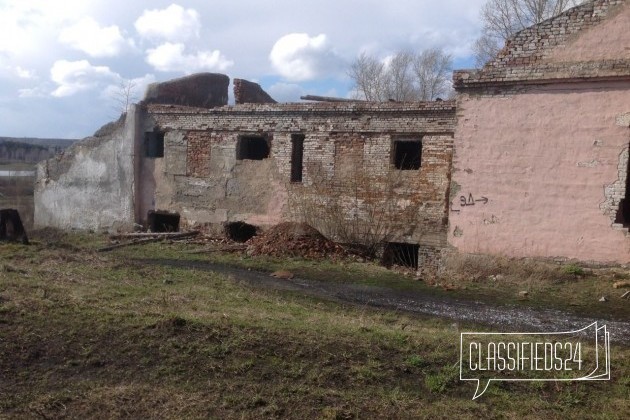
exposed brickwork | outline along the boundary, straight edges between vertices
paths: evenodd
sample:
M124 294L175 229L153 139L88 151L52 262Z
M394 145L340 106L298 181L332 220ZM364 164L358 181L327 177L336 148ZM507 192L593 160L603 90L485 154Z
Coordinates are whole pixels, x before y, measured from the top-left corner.
M454 87L459 90L469 88L488 87L513 84L533 84L584 81L589 79L608 80L612 81L630 79L630 60L623 59L594 62L568 63L545 63L533 65L524 65L505 67L492 67L479 70L464 70L454 72Z
M234 79L234 88L235 104L255 103L257 104L268 103L276 103L276 101L262 89L260 85L256 83L241 79Z
M611 219L611 223L614 223L620 208L620 204L627 196L626 188L628 184L627 180L628 172L628 166L630 163L630 149L625 147L619 156L618 171L618 179L611 184L604 187L604 191L606 200L599 205L603 213ZM619 228L623 228L622 224Z
M243 220L253 224L262 225L304 218L294 204L307 197L313 205L310 210L323 213L334 204L347 224L358 223L365 229L370 229L378 223L388 223L392 228L386 239L396 242L416 243L428 249L439 249L446 244L447 222L447 203L455 121L455 103L446 101L425 103L346 103L248 104L209 109L150 104L146 108L152 124L166 132L165 157L176 158L185 145L187 165L186 177L170 171L168 164L165 172L155 174L158 186L156 206L181 213L185 222L219 224L229 221ZM392 162L392 144L400 137L422 139L422 166L419 170L396 171ZM258 134L271 139L270 157L261 161L235 159L238 136ZM290 183L292 134L304 134L303 179L301 183ZM387 215L375 222L375 209Z
M521 82L528 83L552 83L561 80L568 81L594 78L612 80L630 77L630 60L627 56L607 60L572 62L549 62L549 58L555 48L566 46L576 35L600 24L624 7L629 7L627 0L595 0L571 9L555 17L517 33L511 38L495 60L490 61L482 70L467 70L455 71L453 77L456 90Z
M209 176L211 172L210 169L211 137L210 133L197 131L192 133L192 131L187 133L186 137L187 145L187 175L191 177L205 177Z
M208 109L168 105L150 104L145 107L163 129L173 129L229 131L304 132L314 133L343 132L402 133L452 133L455 125L455 101L444 101L442 102L396 103L331 103L245 104Z
M422 246L419 250L419 260L418 262L419 270L423 276L428 277L432 277L438 274L443 256L447 248L443 247L427 246Z
M357 135L338 135L331 138L335 145L334 167L335 177L340 180L352 181L353 170L357 168L362 168L364 164L364 154L365 138Z

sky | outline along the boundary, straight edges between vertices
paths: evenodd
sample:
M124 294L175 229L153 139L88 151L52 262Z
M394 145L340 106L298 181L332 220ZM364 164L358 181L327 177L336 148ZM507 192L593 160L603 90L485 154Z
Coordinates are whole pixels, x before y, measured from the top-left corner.
M346 74L350 64L363 52L383 60L400 50L420 51L437 46L453 56L454 68L474 67L471 48L481 29L479 13L483 0L215 0L0 0L0 137L81 138L91 135L101 126L120 115L119 99L124 85L134 85L134 99L141 100L147 84L171 79L198 72L216 72L257 82L278 102L298 101L304 94L349 97L353 84Z

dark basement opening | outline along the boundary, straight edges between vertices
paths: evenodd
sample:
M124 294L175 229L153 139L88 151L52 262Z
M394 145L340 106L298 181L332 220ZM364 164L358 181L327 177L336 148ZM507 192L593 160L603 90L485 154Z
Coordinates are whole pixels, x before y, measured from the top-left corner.
M230 222L225 225L225 233L228 238L236 242L242 243L247 241L253 237L257 235L257 227L253 225L240 221L238 222Z
M267 139L261 136L243 136L238 139L236 154L237 160L262 160L269 157L270 148Z
M395 265L409 268L418 269L419 259L419 244L398 243L390 242L386 244L383 256L383 265L389 268Z
M393 162L396 169L403 170L418 170L421 166L422 144L421 140L394 140L394 151Z
M148 211L148 226L151 232L179 232L180 215L177 213L173 213L162 211Z

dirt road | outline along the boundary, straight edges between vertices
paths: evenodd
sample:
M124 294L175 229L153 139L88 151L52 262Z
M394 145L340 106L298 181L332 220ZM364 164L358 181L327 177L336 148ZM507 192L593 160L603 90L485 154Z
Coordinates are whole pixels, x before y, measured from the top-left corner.
M300 278L284 279L277 279L264 272L243 269L199 261L161 260L148 260L138 260L147 264L167 265L214 272L227 275L235 281L246 284L252 287L279 290L298 291L311 296L359 305L363 305L418 314L450 319L456 322L467 322L487 325L499 332L550 332L571 331L583 328L597 321L600 325L606 325L611 337L611 343L630 345L630 322L583 317L556 310L527 308L458 299L445 296L426 295L415 291L402 291L389 288L350 283L326 282Z

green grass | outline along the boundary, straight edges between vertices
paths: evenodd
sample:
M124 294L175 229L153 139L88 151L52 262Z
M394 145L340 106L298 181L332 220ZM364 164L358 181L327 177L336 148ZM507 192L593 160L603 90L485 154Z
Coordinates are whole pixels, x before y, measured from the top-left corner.
M493 383L484 397L471 402L474 384L458 381L459 329L478 328L430 318L417 317L398 312L335 303L296 294L248 287L216 273L177 267L143 264L140 258L208 260L209 256L183 253L194 246L162 243L121 249L111 253L96 253L104 237L43 232L34 245L0 244L0 417L86 418L94 417L169 418L488 418L627 418L630 393L630 348L613 346L613 381L602 383ZM369 265L245 259L244 263L260 269L293 269L335 281L369 281L401 286L408 278ZM234 263L239 256L217 256L215 260ZM345 271L351 280L341 280Z
M615 282L630 276L630 270L612 269L586 270L574 264L563 265L533 261L516 261L500 258L491 261L484 258L471 267L469 261L454 274L448 272L441 278L424 281L415 280L412 275L389 270L373 262L341 261L311 261L298 258L279 258L262 256L250 257L241 253L223 253L191 254L187 252L200 248L196 245L165 247L163 242L121 251L130 258L149 258L157 252L164 258L195 261L205 261L235 267L270 272L278 270L289 270L299 277L326 282L353 283L390 288L402 291L414 291L429 295L448 296L491 303L538 308L554 308L587 317L597 316L605 319L624 320L630 319L630 306L627 299L622 299L623 290L612 288ZM598 300L605 295L609 301L603 303ZM527 297L520 295L521 291L527 291ZM488 264L482 268L477 265Z

